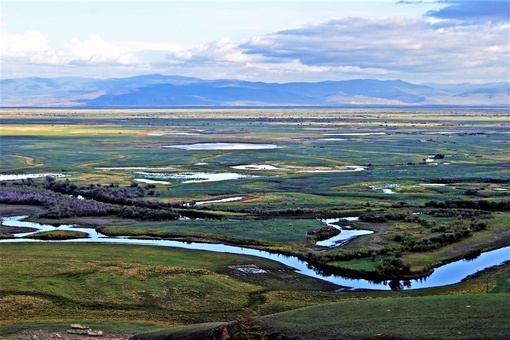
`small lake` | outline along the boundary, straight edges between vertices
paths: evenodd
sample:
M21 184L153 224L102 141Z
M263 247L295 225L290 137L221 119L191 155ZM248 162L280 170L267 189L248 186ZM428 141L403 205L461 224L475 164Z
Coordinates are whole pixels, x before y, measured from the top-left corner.
M360 166L344 166L343 168L339 169L317 169L299 170L298 172L318 173L325 173L344 172L356 172L363 171L367 170L364 167Z
M197 201L193 203L188 203L184 205L188 207L203 205L206 204L222 203L227 202L231 202L241 200L245 197L242 196L237 196L233 197L230 197L219 199L203 201ZM188 218L181 216L181 219L190 219Z
M373 133L367 132L369 133L327 133L323 135L330 136L362 136L379 135L387 135L387 133L385 132L371 132Z
M261 170L277 170L281 171L282 170L286 170L285 168L277 167L272 165L260 164L249 164L245 165L231 166L231 168L238 170L254 170L256 171Z
M143 183L148 184L171 184L171 182L158 180L154 180L142 178L135 178L134 181Z
M279 148L279 146L274 144L245 143L197 143L193 144L184 144L161 146L164 148L174 148L186 150L251 150L272 149Z
M423 134L428 135L448 135L462 133L459 131L432 131L430 132L423 132Z
M172 169L174 168L169 166L163 167L144 167L136 166L133 166L129 167L97 167L94 169L99 170L105 170L110 171L121 170L167 170Z
M322 138L317 140L324 141L345 141L348 139L342 138Z
M176 135L200 135L200 133L196 132L177 132L167 131L169 132L152 133L148 133L147 136L159 136Z
M230 253L235 254L256 256L276 261L294 268L301 274L313 277L353 289L366 289L391 290L390 281L378 282L362 279L354 279L338 275L325 275L309 264L295 257L276 254L249 248L219 244L211 244L191 242L190 243L167 240L152 240L130 239L123 237L106 237L89 228L76 228L71 225L63 225L58 227L29 222L22 221L26 216L1 217L3 224L7 226L15 226L49 230L57 228L69 228L73 230L83 231L89 233L89 238L59 241L45 241L20 238L21 235L28 236L32 233L17 234L17 238L0 240L0 243L31 242L77 242L84 243L88 242L99 243L140 245L174 247L188 249ZM447 264L435 269L433 273L426 278L396 282L404 289L428 288L453 284L459 282L467 276L491 266L498 265L510 259L510 246L484 253L472 260L461 260Z
M363 235L372 234L373 231L358 229L354 229L346 223L349 221L355 221L359 219L356 216L351 218L339 218L323 219L322 221L328 225L328 226L332 226L340 230L339 234L330 238L329 239L317 242L316 245L333 248L343 245L355 238Z
M79 231L88 234L91 239L97 239L101 237L106 237L106 236L97 232L92 228L81 228L71 224L60 224L56 225L33 223L35 222L22 221L29 216L13 216L9 217L2 217L1 220L3 225L8 226L30 228L38 230L24 233L17 233L14 235L18 238L28 237L29 236L36 233L49 231L60 230L66 230Z
M230 180L235 180L245 178L252 178L257 177L252 175L246 175L237 173L229 172L214 173L212 172L193 172L171 173L163 173L141 172L133 172L145 178L136 178L135 181L143 182L148 183L156 183L169 184L164 180L173 180L178 181L182 183L197 183L221 181Z
M392 189L400 186L397 184L385 184L383 185L369 186L370 189L375 190L381 190L383 193L388 194L396 194L396 192Z
M241 200L245 197L241 196L237 196L235 197L231 197L214 200L203 201L199 201L195 202L195 206L207 204L219 203L230 202Z
M0 174L0 181L11 180L18 180L31 178L34 179L39 178L43 178L49 176L57 178L64 177L68 177L69 175L68 174L58 173L40 173L36 174Z

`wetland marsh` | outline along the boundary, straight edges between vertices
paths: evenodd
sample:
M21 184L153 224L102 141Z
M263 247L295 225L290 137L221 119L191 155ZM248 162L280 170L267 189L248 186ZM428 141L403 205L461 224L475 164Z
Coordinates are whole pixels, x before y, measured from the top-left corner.
M510 181L508 149L508 110L489 109L421 110L360 109L128 110L8 110L1 111L0 197L1 217L28 215L28 221L55 224L76 225L76 231L93 230L99 235L130 238L137 252L151 254L150 242L184 241L190 243L222 244L257 251L294 257L327 275L342 275L374 282L393 281L392 290L406 288L395 281L416 280L413 288L428 287L417 283L445 264L501 249L492 265L509 260L506 250L510 244ZM178 257L196 256L203 277L219 287L223 281L246 296L230 306L228 288L220 288L211 299L220 307L198 307L206 289L187 274L179 278L171 273L173 284L156 283L161 288L153 289L126 272L111 281L126 280L137 287L137 292L120 292L137 296L137 311L130 320L147 320L162 326L224 320L224 312L231 317L245 308L259 309L261 315L344 299L338 290L343 283L303 276L287 267L227 252L221 255L181 250ZM8 277L21 285L0 289L0 303L8 312L6 321L71 320L70 313L60 319L47 313L26 315L17 306L37 298L40 304L50 303L63 310L81 300L69 294L53 298L43 276L17 276L13 270ZM68 239L63 246L56 243L2 243L2 256L23 247L25 261L48 267L55 261L55 250L73 246ZM99 320L103 301L110 301L124 311L126 299L106 290L87 303L86 320ZM190 301L189 309L178 316L177 306L165 307L154 299L171 299L175 294ZM330 237L339 232L330 220L356 216L348 225L360 232L350 239L349 228L341 229L338 240ZM0 226L0 236L8 242L23 231L11 230L6 225ZM68 265L69 275L89 265L76 259ZM34 280L41 291L27 292L21 282ZM106 245L77 245L78 252L110 246ZM496 282L490 288L509 292L508 283ZM210 256L225 258L224 266L206 261ZM111 266L126 267L127 256L113 261ZM114 318L125 323L131 317L125 313ZM184 261L176 265L184 273L190 265ZM68 284L73 288L81 281L70 278ZM99 276L88 283L89 294ZM103 276L98 260L95 275ZM288 268L277 275L272 267ZM129 249L129 245L116 245L114 249ZM234 267L255 269L231 272ZM295 283L286 287L290 275ZM163 311L173 311L165 318Z

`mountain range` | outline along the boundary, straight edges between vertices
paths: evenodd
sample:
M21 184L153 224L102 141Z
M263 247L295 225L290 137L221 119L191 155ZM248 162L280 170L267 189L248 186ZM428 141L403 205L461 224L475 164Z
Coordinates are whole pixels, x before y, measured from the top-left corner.
M441 84L431 83L418 85L400 80L386 80L361 79L341 81L271 83L234 80L206 80L189 77L150 74L133 77L104 79L73 77L45 78L32 77L0 80L0 107L80 107L84 108L145 107L223 107L276 106L323 106L327 107L362 106L510 106L510 82L479 84Z

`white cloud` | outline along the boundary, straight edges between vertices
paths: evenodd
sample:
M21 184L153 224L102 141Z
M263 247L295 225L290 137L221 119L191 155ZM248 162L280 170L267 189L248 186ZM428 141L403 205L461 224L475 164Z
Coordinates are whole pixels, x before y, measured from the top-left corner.
M469 73L478 74L485 72L492 77L508 78L509 54L508 24L470 25L451 26L445 25L438 27L422 19L407 19L403 18L379 19L346 18L314 26L278 32L273 34L254 38L241 46L247 53L264 57L274 63L285 63L291 60L299 60L303 65L313 66L358 68L362 70L385 70L402 78L416 77L418 75L429 77L430 75L463 78ZM499 69L507 71L499 74L489 73Z
M3 57L20 57L27 56L35 52L45 51L49 49L48 41L44 35L37 31L32 30L28 30L21 34L13 34L1 32L0 35L0 52Z
M4 77L8 70L17 76L29 71L40 76L49 75L114 76L118 77L146 73L176 74L207 79L222 78L283 82L288 81L305 81L338 80L358 78L400 79L421 83L430 81L443 82L479 82L508 81L509 65L509 54L508 23L484 23L432 22L425 18L388 18L384 19L368 18L345 18L297 28L251 38L241 43L225 38L208 43L192 45L177 44L171 41L149 42L111 42L96 34L78 38L74 37L57 48L52 48L44 35L37 31L27 31L21 34L2 33L1 48Z
M211 79L219 77L252 80L277 81L315 81L333 79L373 78L382 79L401 79L417 82L460 82L467 81L480 82L503 81L508 80L509 58L508 24L496 24L458 25L451 23L438 25L424 19L394 18L385 19L346 18L326 23L254 37L244 43L237 43L226 39L168 53L165 63L152 63L157 72L180 74Z
M60 49L48 49L35 51L30 58L30 62L36 64L60 65L77 64L99 65L104 64L133 65L141 65L145 62L133 53L130 48L125 47L104 41L99 35L91 35L83 39L77 37L73 38Z
M177 50L167 55L167 59L176 61L217 62L222 63L226 62L237 63L247 63L261 60L262 58L258 56L250 55L245 54L243 50L239 48L239 44L231 41L227 38L222 38L224 39L206 44L202 44L186 49Z

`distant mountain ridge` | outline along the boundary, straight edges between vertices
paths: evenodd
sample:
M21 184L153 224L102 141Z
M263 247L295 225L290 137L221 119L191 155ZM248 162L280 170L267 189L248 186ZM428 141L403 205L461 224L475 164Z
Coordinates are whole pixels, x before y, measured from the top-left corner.
M0 81L0 107L81 107L86 108L109 107L175 107L198 106L220 107L225 106L386 106L420 106L443 105L474 106L510 106L510 83L468 84L430 84L418 85L400 80L385 80L361 79L341 81L271 83L223 79L215 80L204 80L197 78L178 76L166 76L158 73L124 78L98 79L77 77L4 79Z

